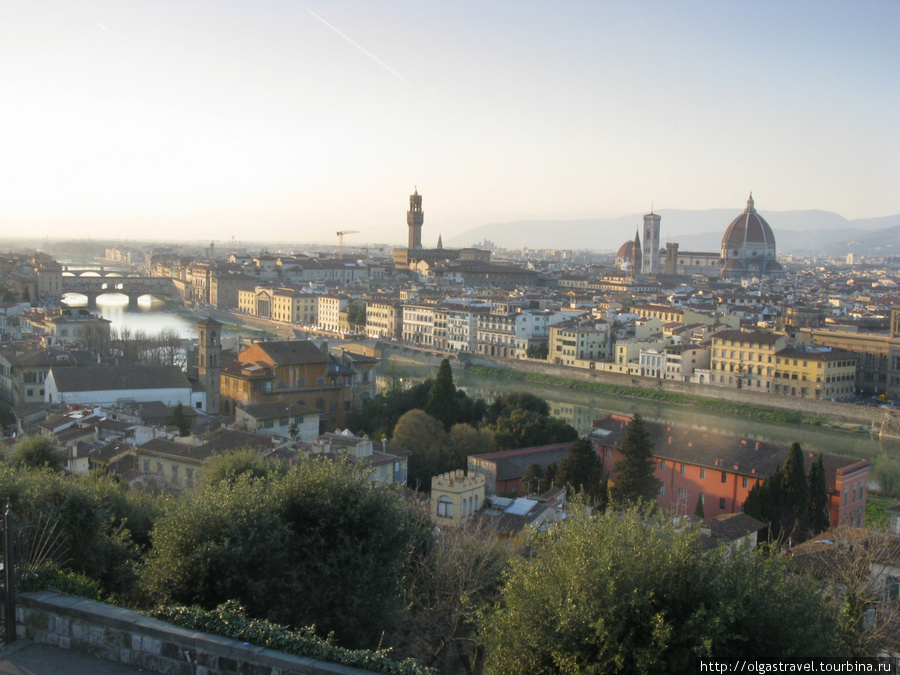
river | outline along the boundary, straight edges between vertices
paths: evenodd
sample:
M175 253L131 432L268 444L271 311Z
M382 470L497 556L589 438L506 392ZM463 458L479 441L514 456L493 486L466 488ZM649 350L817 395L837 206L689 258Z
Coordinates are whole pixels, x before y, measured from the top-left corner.
M853 432L802 424L776 423L710 411L663 403L511 381L499 378L478 377L462 371L454 371L456 385L465 390L468 395L489 400L501 393L525 390L547 400L551 408L551 413L573 425L581 434L591 431L591 421L612 414L632 415L639 412L647 420L671 423L744 438L788 445L798 441L805 450L863 457L873 460L884 452L900 457L900 441L884 439L866 432ZM404 365L393 365L388 377L402 377L405 381L418 382L437 373L435 368Z
M97 312L104 318L111 322L111 328L117 331L127 327L133 333L141 331L151 336L165 329L175 329L182 339L196 339L197 335L196 322L183 315L163 310L166 304L161 301L147 297L141 299L136 310L128 308L127 296L116 294L108 294L99 297L97 301ZM70 307L86 307L86 300L83 296L67 294L64 298L65 304Z

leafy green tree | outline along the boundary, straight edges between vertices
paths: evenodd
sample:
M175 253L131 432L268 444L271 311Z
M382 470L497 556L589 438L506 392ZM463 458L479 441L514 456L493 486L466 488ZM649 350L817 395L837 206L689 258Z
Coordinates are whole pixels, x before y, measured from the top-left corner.
M449 440L441 422L419 409L413 409L404 414L397 423L391 443L412 452L408 459L408 484L415 489L430 491L432 477L450 470L451 464L447 452Z
M544 341L537 345L529 346L526 352L528 357L536 359L546 360L549 353L549 347L548 342Z
M469 456L494 452L493 438L491 432L485 429L478 429L468 424L455 424L450 430L447 452L448 470L459 468L465 468Z
M510 417L515 410L522 410L534 413L540 417L548 417L550 413L549 405L545 400L533 394L526 392L510 392L496 397L492 403L486 407L483 420L486 425L494 425L501 417Z
M366 306L364 302L358 301L354 301L349 304L348 309L348 322L352 329L359 330L365 327L366 323Z
M653 454L653 448L641 416L636 413L628 425L619 449L623 457L615 463L613 468L616 473L616 479L610 490L610 498L614 504L634 503L643 500L648 501L655 500L661 482L655 477L656 465Z
M822 456L820 453L817 460L811 464L808 474L809 496L809 523L811 534L815 535L826 530L830 527L830 514L827 491L827 486Z
M178 402L174 408L170 419L170 423L178 428L180 437L185 437L191 434L192 421L191 417L186 412L182 403Z
M603 482L603 465L591 441L586 438L578 438L569 448L567 457L561 462L558 480L566 486L570 491L583 494L586 500L592 504L600 505Z
M499 418L494 426L492 427L496 449L505 450L542 445L543 433L543 422L544 418L531 411L523 409L515 409L510 415Z
M130 599L135 589L136 565L142 551L149 547L152 522L160 513L159 502L150 495L129 490L112 475L71 476L44 468L2 466L0 470L0 503L10 502L21 536L29 541L40 541L42 531L52 527L54 536L62 543L63 558L55 563L99 582L104 594ZM34 554L34 547L20 543L20 555Z
M441 363L426 399L425 412L442 422L447 432L458 420L458 405L455 386L449 359L445 358Z
M141 571L142 588L149 600L214 608L227 600L238 600L252 616L295 627L314 625L323 636L333 631L340 644L351 647L375 647L386 630L390 635L400 624L402 608L401 579L411 550L427 550L428 526L397 489L376 486L348 463L311 460L292 467L287 473L254 479L245 473L232 481L203 485L171 504L165 518L158 519L153 531L154 546Z
M432 384L432 379L409 387L403 385L399 378L394 377L385 392L377 395L361 410L351 412L347 419L348 427L354 430L360 436L366 434L373 438L391 437L395 426L400 417L411 409L422 409L422 402L426 400Z
M531 410L521 408L512 410L509 416L501 416L491 428L494 436L494 443L497 450L506 450L568 442L578 438L578 433L576 429L567 423L557 418L541 415Z
M279 463L262 457L258 451L253 449L239 449L231 452L210 457L204 462L201 484L212 487L224 483L232 483L245 477L252 479L267 478L271 473L285 473L285 467Z
M633 508L623 512L591 517L572 511L565 527L555 527L536 535L532 542L533 555L512 560L502 587L503 600L484 616L482 628L487 657L487 671L494 674L613 673L700 672L701 659L758 658L760 653L772 658L839 656L837 611L818 585L807 578L789 574L781 557L749 552L731 556L722 548L703 554L697 530L675 525L670 519Z
M36 468L42 467L57 471L61 471L66 466L66 456L65 451L59 444L56 438L51 436L34 435L23 438L13 446L11 457L12 463L18 466Z

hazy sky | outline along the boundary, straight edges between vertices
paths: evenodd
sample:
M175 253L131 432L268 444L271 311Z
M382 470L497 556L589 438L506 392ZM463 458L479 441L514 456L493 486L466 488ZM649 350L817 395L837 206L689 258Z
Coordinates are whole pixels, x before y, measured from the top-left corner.
M750 189L760 210L823 209L853 218L900 214L900 3L893 1L771 1L540 2L319 0L31 0L0 3L0 225L5 236L28 235L237 240L274 239L336 243L336 229L360 230L351 243L405 241L408 196L416 186L424 198L426 246L483 223L529 218L575 218L663 209L743 208Z

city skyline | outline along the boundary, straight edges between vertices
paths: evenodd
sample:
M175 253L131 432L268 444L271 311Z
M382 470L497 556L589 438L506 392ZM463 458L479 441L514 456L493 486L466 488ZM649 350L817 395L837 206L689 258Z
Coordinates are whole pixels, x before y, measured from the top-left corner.
M890 3L567 3L398 3L382 6L353 2L190 3L81 1L68 3L49 1L0 8L0 56L7 102L0 112L0 146L4 147L0 217L6 236L88 237L329 241L337 229L360 230L354 241L403 242L408 195L417 189L424 198L426 247L486 223L531 219L593 218L666 209L740 209L751 189L767 211L822 209L853 219L900 214L897 112L900 104L900 60L892 37L900 7Z

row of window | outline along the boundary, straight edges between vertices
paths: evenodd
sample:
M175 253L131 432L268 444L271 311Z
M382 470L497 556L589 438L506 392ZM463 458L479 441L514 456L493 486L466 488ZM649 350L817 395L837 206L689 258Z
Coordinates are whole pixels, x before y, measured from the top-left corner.
M721 483L726 483L728 479L729 473L726 471L721 471L720 480ZM660 470L667 470L669 463L666 459L660 459ZM685 475L686 471L686 463L680 463L678 468L680 475ZM700 467L700 478L701 480L706 478L707 469L704 467ZM749 484L749 478L746 476L742 476L742 487L747 488ZM610 457L610 450L606 449L606 458ZM672 462L673 467L678 463Z

